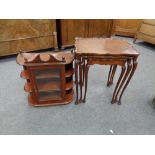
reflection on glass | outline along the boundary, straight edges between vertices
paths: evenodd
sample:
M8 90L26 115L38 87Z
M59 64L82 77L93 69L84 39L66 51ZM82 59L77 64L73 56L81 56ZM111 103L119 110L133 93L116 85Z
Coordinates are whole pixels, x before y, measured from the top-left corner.
M62 99L61 96L61 92L59 91L53 91L55 92L51 91L52 92L48 91L50 92L39 92L39 99L40 101L53 100L61 100Z
M38 70L34 70L34 74L36 81L36 83L38 91L39 99L40 101L51 100L57 100L62 99L61 94L61 79L60 77L61 69L44 69L40 70L40 69Z

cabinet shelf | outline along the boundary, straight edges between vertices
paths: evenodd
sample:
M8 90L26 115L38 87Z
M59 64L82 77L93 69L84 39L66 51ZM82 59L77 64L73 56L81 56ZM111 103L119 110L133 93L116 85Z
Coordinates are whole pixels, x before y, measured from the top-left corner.
M69 77L73 75L74 71L73 69L70 69L65 72L65 77Z
M59 78L60 76L60 70L56 69L52 69L48 68L50 69L35 70L33 71L34 73L35 78L37 79L52 78Z
M54 74L49 73L45 73L43 74L38 75L37 74L36 79L40 79L44 78L42 79L49 78L59 78L60 77L59 74L54 73L56 74L52 73ZM30 77L29 76L29 72L27 70L23 70L20 75L23 79L29 79ZM73 75L74 71L73 69L69 69L71 70L67 70L65 73L65 77L69 77Z
M53 91L55 92L51 91L47 91L49 92L39 92L39 100L42 101L51 100L49 99L57 100L61 100L62 99L61 94L61 92L59 91Z
M55 91L61 91L61 87L59 83L45 83L38 85L38 92L42 92ZM33 90L32 85L30 83L26 83L24 87L24 90L27 92L32 92ZM66 85L66 90L69 90L73 88L73 81L71 81L67 83L66 83L65 87Z
M38 85L38 90L39 92L46 91L51 91L49 90L53 91L51 90L56 91L57 91L61 90L61 86L60 83L56 82L52 82L54 83L43 83Z
M48 73L39 74L41 75L36 75L36 79L40 79L51 78L59 78L60 76L60 74L55 72L51 73L47 72ZM65 73L65 77L69 77L72 76L74 71L72 70L74 69L69 69L71 70L67 70Z
M33 89L30 83L26 83L24 86L24 90L27 92L32 92L33 90Z
M25 79L29 79L29 72L27 70L23 70L20 75L21 78Z

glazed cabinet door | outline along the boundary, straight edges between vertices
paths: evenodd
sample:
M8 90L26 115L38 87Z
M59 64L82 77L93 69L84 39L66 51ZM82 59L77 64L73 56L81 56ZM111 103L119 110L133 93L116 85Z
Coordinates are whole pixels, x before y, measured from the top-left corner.
M32 80L34 84L34 92L34 98L36 98L40 104L57 101L63 101L65 98L65 77L64 79L65 70L64 65L54 65L56 66L38 67L31 67L30 70L32 76Z

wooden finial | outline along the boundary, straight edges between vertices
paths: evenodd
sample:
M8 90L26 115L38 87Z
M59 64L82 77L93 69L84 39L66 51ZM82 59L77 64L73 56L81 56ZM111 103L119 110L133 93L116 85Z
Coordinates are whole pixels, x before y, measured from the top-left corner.
M24 57L24 61L27 62L28 62L27 58Z
M66 61L64 56L63 58L62 56L62 61L66 62L64 61Z

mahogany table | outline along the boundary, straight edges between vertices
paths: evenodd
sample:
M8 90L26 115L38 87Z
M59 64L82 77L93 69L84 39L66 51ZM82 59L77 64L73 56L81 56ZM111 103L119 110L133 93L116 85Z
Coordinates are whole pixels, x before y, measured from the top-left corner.
M137 65L137 58L139 54L134 47L127 42L125 41L108 38L76 38L75 47L75 72L76 94L76 99L75 103L77 104L86 101L87 85L88 81L88 71L91 65L97 64L104 65L110 65L110 69L108 77L107 86L109 86L113 84L113 79L118 65L119 66L121 67L121 72L115 88L113 93L113 97L112 98L111 103L116 103L121 104L121 99L123 94L133 75L136 69ZM80 91L79 93L79 89L80 87ZM94 90L96 89L98 88L94 88ZM84 93L83 91L84 88Z

